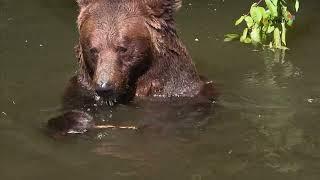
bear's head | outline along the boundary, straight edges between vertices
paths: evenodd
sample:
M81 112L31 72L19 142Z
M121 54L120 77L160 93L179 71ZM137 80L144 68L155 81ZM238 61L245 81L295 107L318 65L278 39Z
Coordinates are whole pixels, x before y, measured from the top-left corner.
M80 11L78 18L78 29L80 36L77 51L80 67L80 74L87 87L94 91L101 97L115 96L115 98L125 94L130 94L136 90L139 79L149 71L151 67L162 66L159 73L166 74L166 70L170 69L178 63L183 64L176 69L192 69L190 74L194 75L196 73L190 58L186 50L177 37L173 16L176 11L181 5L181 0L77 0ZM147 76L156 77L158 72L155 71ZM178 58L187 59L186 64ZM160 66L161 57L165 61ZM166 75L158 79L164 79ZM191 79L186 76L185 78Z

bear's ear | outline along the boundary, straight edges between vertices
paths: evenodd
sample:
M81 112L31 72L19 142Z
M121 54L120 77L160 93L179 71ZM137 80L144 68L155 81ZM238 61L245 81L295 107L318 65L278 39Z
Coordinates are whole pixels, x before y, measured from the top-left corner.
M163 15L167 15L172 16L182 5L182 0L145 0L148 10L148 12L157 17L159 17Z
M76 0L77 5L78 3L79 9L79 13L77 21L79 30L80 28L80 27L84 19L85 15L85 13L84 13L89 6L96 1L98 0Z
M146 12L148 17L147 24L148 24L152 27L159 30L162 29L174 29L174 14L182 5L182 0L144 0L145 2L146 8Z
M76 0L77 3L80 8L83 8L87 6L93 1L95 0Z

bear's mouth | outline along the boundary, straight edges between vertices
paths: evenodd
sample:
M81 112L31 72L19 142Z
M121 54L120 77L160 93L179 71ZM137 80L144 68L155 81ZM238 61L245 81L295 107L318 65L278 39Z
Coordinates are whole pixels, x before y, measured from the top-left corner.
M134 97L135 93L135 90L136 89L129 85L124 88L120 90L111 90L107 92L100 92L93 88L91 89L93 100L94 98L95 104L96 104L100 106L110 106L110 107L114 106L118 104L125 104L131 101Z
M96 93L95 92L94 98L97 103L101 106L106 106L104 105L109 106L111 107L115 105L119 102L118 98L120 97L115 96L111 96L107 97L101 96Z

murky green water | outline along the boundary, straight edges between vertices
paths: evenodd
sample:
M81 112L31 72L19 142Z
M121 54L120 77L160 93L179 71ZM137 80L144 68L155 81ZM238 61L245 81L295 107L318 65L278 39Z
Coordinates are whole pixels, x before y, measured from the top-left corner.
M72 1L58 0L0 0L0 160L0 180L69 179L110 179L114 180L121 179L179 179L184 180L241 179L245 180L268 179L295 179L318 180L320 176L320 93L320 64L318 52L320 41L320 3L316 0L303 1L296 28L289 33L289 46L291 50L286 53L284 59L266 51L256 51L250 46L246 47L237 43L222 43L223 34L233 31L232 21L251 5L249 0L236 1L192 0L185 0L185 5L177 16L180 32L190 51L201 73L215 81L221 94L219 102L220 106L212 114L208 115L209 123L205 128L190 128L168 133L151 132L139 133L128 130L107 130L88 137L74 137L56 140L44 133L43 126L47 119L55 115L60 106L60 98L66 83L76 68L73 47L77 38L75 19L77 14L75 5ZM138 114L143 117L144 110L129 106L122 106L118 112L118 118L129 119ZM174 122L177 117L174 113L166 117L168 121Z

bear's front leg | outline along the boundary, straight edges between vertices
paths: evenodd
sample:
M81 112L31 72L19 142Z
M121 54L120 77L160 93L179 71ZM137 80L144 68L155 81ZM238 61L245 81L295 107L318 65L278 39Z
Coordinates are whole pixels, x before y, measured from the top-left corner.
M93 117L87 113L82 111L74 110L66 112L65 113L57 117L55 117L49 120L47 124L47 128L49 129L50 134L56 135L57 136L61 135L64 136L68 134L81 134L87 132L87 131L95 126L94 124Z

